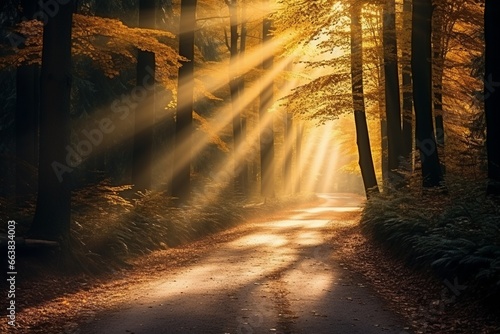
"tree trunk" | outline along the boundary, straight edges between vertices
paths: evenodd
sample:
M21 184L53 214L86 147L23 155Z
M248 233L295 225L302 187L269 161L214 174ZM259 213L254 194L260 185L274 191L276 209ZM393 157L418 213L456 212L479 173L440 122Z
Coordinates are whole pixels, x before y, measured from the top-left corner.
M247 28L247 22L246 5L245 0L242 0L241 7L241 28L240 45L239 56L242 60L246 50ZM242 164L241 171L241 176L240 180L242 183L243 194L248 195L249 187L248 162L245 158L241 163ZM238 79L238 92L239 96L243 96L245 88L244 74L241 74ZM244 143L246 139L246 120L243 116L241 119L241 138L240 143Z
M75 1L70 1L65 4L60 4L57 13L53 16L49 17L43 31L43 44L41 74L40 109L40 141L39 164L39 183L36 209L34 218L29 235L41 239L60 240L68 238L70 227L70 179L68 173L72 170L66 154L66 148L69 143L70 135L70 119L71 65L71 46L72 16L75 5Z
M442 6L438 3L434 9L433 22L432 44L433 50L433 94L434 112L436 131L436 140L439 150L442 172L444 173L445 169L444 158L445 133L444 129L443 108L443 97L442 93L443 87L443 80L444 60L445 54L443 48L444 21L443 16L444 15Z
M431 61L432 57L431 39L432 27L432 0L414 0L413 5L412 22L413 26L412 33L412 59L413 97L416 119L416 128L417 146L419 150L422 169L423 187L437 187L441 185L442 181L442 175L439 161L437 144L436 143L432 113L432 65Z
M241 179L242 183L241 186L243 190L243 194L246 196L249 192L249 175L248 161L246 157L243 159L241 163L242 165L240 173L241 175ZM247 125L246 118L242 116L241 121L241 143L245 143L247 139Z
M383 189L385 190L389 185L389 177L388 154L388 148L387 125L387 121L384 116L380 121L381 133L381 169Z
M386 116L385 93L385 75L384 70L382 65L379 69L378 74L379 90L378 99L379 99L378 103L380 119L381 153L381 169L383 189L385 190L389 185L389 171L388 156L387 123ZM381 66L383 63L383 59L381 56L380 61Z
M486 0L485 5L484 19L485 39L485 86L484 90L486 122L487 126L487 144L488 166L488 177L489 181L487 191L488 194L500 196L500 95L500 91L495 88L500 81L500 45L497 41L500 31L499 14L500 16L500 2L497 0Z
M367 197L375 193L379 193L373 162L369 138L368 128L366 119L364 98L363 77L363 68L362 41L361 10L360 6L353 6L351 9L351 68L352 86L353 102L359 159L359 163L365 190Z
M192 155L190 148L193 129L192 120L193 103L194 81L194 34L196 26L196 10L197 0L181 0L181 7L180 28L179 41L179 54L187 59L179 69L178 80L178 94L176 116L176 131L172 188L172 195L177 198L180 203L184 203L189 199L191 190L190 181L190 175Z
M37 167L38 126L40 89L40 79L39 66L35 64L30 65L22 65L17 68L16 79L16 103L15 126L16 150L16 205L23 205L28 196L35 193L35 185L30 183L36 179L33 174ZM36 3L32 1L23 0L21 3L21 9L20 16L32 19L36 12L38 7Z
M135 190L142 190L151 189L152 181L153 139L155 116L155 93L154 89L155 83L155 54L147 51L138 50L137 67L137 87L143 91L145 95L140 101L135 111L135 125L133 149L132 174L132 181ZM139 5L139 28L155 29L155 0L140 0Z
M271 83L262 88L260 95L260 104L259 108L260 118L260 143L261 165L261 195L265 197L274 197L274 137L272 115L267 115L269 107L273 104L273 93L274 85L272 81ZM271 40L271 32L272 22L270 18L265 17L263 21L263 43L265 44ZM273 55L266 55L262 65L263 71L268 71L272 69L273 65ZM270 118L267 122L265 121Z
M411 66L411 37L410 33L412 29L411 15L412 11L412 0L404 0L403 9L403 32L402 59L402 93L403 97L402 116L402 151L401 153L405 160L406 170L411 172L413 169L413 161L412 157L413 153L413 102L412 89Z
M398 67L397 42L396 34L395 13L395 0L386 0L383 10L383 37L384 59L385 91L387 130L388 159L389 177L391 184L397 180L397 171L399 167L399 158L401 154L401 117L400 94Z
M243 192L242 182L241 163L238 158L238 153L241 147L241 120L239 107L238 103L241 103L238 101L240 94L240 80L237 74L238 56L238 4L236 0L231 1L226 1L229 10L230 18L230 83L229 81L231 99L232 103L233 146L234 182L235 190L238 194Z

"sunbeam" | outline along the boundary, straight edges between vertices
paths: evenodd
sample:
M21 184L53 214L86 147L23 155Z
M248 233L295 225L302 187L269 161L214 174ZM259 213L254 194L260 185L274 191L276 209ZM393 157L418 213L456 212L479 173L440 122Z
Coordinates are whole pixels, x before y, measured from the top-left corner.
M266 73L259 82L254 83L245 90L245 94L239 96L235 103L227 103L220 108L216 113L214 120L208 120L213 132L220 133L232 122L233 117L233 113L242 113L252 103L258 98L262 88L273 82L276 76L282 72L289 64L292 60L292 57L282 59L276 63L272 70ZM239 149L235 156L228 156L226 160L219 163L214 170L217 179L228 179L227 175L233 175L232 167L232 163L231 159L235 158L237 162L243 160L258 142L260 134L260 128L255 128L248 134L245 147ZM193 140L191 144L185 143L180 143L180 149L182 153L191 150L192 157L198 155L210 142L206 140L201 140ZM165 152L158 154L168 161L172 160L173 152ZM269 112L264 120L262 120L262 124L269 124L272 120L273 113ZM185 156L179 165L187 162L189 157ZM163 164L162 160L157 160L156 164ZM172 171L174 178L177 171ZM239 106L235 111L234 106Z
M324 158L323 171L323 175L318 183L315 188L315 191L318 191L324 193L336 191L334 181L337 175L339 163L338 159L340 154L339 145L335 143L334 138L330 138L330 148L328 152Z
M320 172L325 161L325 156L331 144L330 132L332 131L331 124L324 126L314 134L313 134L309 140L314 142L314 153L310 162L310 166L308 169L307 178L305 181L305 189L309 191L315 191L315 185L321 180L320 176Z

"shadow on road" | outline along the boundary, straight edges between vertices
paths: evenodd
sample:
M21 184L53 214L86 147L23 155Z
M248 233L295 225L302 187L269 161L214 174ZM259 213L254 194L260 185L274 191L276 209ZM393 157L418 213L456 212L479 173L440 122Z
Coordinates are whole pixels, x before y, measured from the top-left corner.
M403 333L404 323L395 315L386 309L385 305L361 279L333 260L335 251L331 242L337 227L347 223L347 219L357 219L364 198L346 194L323 194L324 203L317 207L290 211L286 219L271 220L254 223L241 237L227 242L195 263L145 286L140 287L135 299L115 310L99 316L78 329L78 333L270 333Z

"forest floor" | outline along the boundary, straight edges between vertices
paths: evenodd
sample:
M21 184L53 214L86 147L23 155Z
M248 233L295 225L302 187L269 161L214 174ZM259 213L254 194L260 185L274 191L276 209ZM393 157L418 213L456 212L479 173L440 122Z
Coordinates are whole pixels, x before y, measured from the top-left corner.
M284 210L179 247L157 251L135 260L131 268L96 277L82 275L41 277L34 281L20 282L16 289L16 328L8 327L3 305L0 332L7 333L233 333L500 333L500 326L474 302L463 299L456 287L459 282L440 282L429 276L409 270L363 236L358 226L363 198L353 195L321 195L323 201L320 205Z

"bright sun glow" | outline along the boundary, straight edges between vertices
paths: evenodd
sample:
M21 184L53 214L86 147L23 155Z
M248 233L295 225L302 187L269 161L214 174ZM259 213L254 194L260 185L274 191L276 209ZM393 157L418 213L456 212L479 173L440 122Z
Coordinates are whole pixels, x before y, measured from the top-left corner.
M210 183L198 185L193 194L197 206L196 210L200 210L217 200L222 193L233 184L235 166L239 166L260 153L260 139L264 128L273 124L276 138L285 131L277 126L278 119L288 111L281 104L280 98L285 96L306 80L311 80L324 75L324 68L307 69L303 62L342 56L343 52L338 47L328 56L318 54L315 50L319 42L328 37L325 32L319 40L311 42L306 49L289 50L286 57L275 59L271 69L264 71L260 67L264 59L277 54L280 48L296 38L295 32L281 36L272 38L265 43L253 42L243 54L239 54L235 59L209 63L194 72L198 80L195 104L202 102L207 94L217 96L228 87L231 79L240 76L252 77L245 85L244 93L239 95L235 101L227 100L217 103L217 107L209 117L204 116L204 110L195 110L195 130L190 141L176 143L179 152L187 152L179 158L175 165L182 166L205 152L210 145L216 143L218 150L225 152L217 159L211 161ZM324 192L333 191L340 167L340 150L334 135L335 122L329 122L320 127L294 116L294 125L281 141L275 141L276 155L274 169L275 178L284 184L281 174L286 160L296 158L292 163L292 183L287 186L288 191L299 189L304 192ZM152 88L140 86L121 96L118 103L113 102L111 117L115 134L119 133L119 140L95 148L94 153L101 153L113 146L130 140L135 132L141 132L173 119L175 111L172 107L172 98L177 93L156 88L155 102L150 96ZM247 128L246 137L242 145L235 151L231 140L226 138L231 131L234 114L252 119L251 126ZM174 149L165 146L160 149L156 149L153 170L167 172L175 178L179 170L171 170L171 162L174 158ZM270 106L263 119L250 118L249 114L255 110L263 88L275 83L274 105ZM208 29L215 29L219 23L209 19L222 14L203 12L199 24ZM249 6L247 16L260 21L268 12L260 5ZM169 105L163 112L158 112L154 120L142 116L141 109L148 108L162 109L163 105ZM93 112L94 119L103 119L109 117L109 108L103 108ZM298 152L298 126L302 128L301 134L302 150ZM86 129L89 125L81 123L78 127ZM133 129L129 128L132 121L135 125ZM288 79L284 72L290 73ZM296 77L293 73L301 73Z

